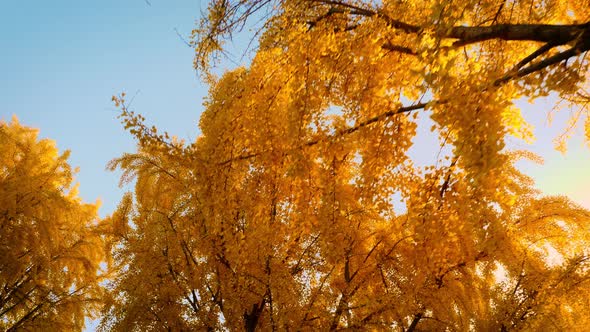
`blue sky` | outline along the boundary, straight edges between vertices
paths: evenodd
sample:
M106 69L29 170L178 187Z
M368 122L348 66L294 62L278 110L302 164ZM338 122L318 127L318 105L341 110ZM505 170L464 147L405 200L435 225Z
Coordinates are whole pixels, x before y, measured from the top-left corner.
M41 129L41 136L56 140L60 150L71 149L70 165L81 167L77 179L80 183L81 196L90 203L99 197L103 203L100 212L103 216L113 210L122 191L117 189L118 175L103 171L108 161L126 151L133 151L135 145L130 135L124 132L117 118L118 113L111 101L111 96L124 91L131 96L137 94L132 108L145 115L149 122L182 138L193 139L198 132L198 120L207 87L201 84L192 66L193 50L186 45L176 32L188 37L200 14L200 0L151 0L149 5L143 0L68 1L64 0L40 1L0 1L0 74L0 119L9 120L14 113L23 124Z

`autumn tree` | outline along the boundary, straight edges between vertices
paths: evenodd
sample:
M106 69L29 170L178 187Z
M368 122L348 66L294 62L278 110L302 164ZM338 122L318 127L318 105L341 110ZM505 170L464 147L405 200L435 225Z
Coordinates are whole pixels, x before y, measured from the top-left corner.
M99 307L101 291L97 272L104 253L100 235L94 230L97 219L97 205L82 203L72 182L73 172L67 162L68 152L59 155L54 142L48 139L38 139L38 130L20 125L15 116L10 124L0 121L0 331L79 331L83 329L85 316L91 316Z
M510 150L506 144L508 136L530 141L534 134L513 101L554 94L570 102L576 119L589 127L586 90L590 41L590 4L583 1L350 1L231 1L211 1L208 13L195 33L196 64L212 87L200 121L201 135L195 142L184 143L145 125L143 117L129 110L123 96L113 99L122 109L123 123L138 139L139 150L112 161L110 167L124 169L123 182L136 178L135 192L126 196L110 220L111 270L119 274L112 282L102 327L108 330L337 330L342 329L413 330L581 330L587 325L590 300L588 241L590 213L563 197L544 197L535 190L531 179L517 170L514 162L523 158L538 160L531 152ZM257 51L248 68L236 68L216 78L211 65L234 32L247 25L249 17L262 22ZM420 115L430 117L441 150L432 165L419 166L409 157Z

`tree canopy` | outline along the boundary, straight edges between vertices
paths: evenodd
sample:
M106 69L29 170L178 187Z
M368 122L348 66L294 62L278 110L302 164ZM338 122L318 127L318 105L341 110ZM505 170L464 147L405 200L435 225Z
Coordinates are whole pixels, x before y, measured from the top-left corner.
M102 294L97 273L104 254L102 240L97 229L97 205L82 203L72 182L73 172L67 162L69 151L59 155L54 142L48 139L38 140L38 131L21 125L14 117L11 123L0 122L0 329L4 331L47 331L82 330L86 316L93 316L100 307Z
M194 142L181 142L146 125L142 116L129 111L124 96L114 97L125 125L138 140L139 150L114 160L109 167L124 169L123 181L136 180L134 193L124 197L118 210L106 221L111 271L118 276L111 281L101 327L105 330L338 330L342 329L415 330L582 330L587 323L590 298L588 251L590 213L564 197L545 197L535 190L531 179L516 169L515 162L521 158L538 159L529 152L512 150L505 145L508 136L530 141L534 135L513 101L553 94L571 104L574 122L585 123L586 137L590 139L587 87L590 8L588 1L440 1L386 1L276 0L239 1L211 0L208 13L194 33L195 64L212 86L200 122L201 136ZM252 21L259 22L260 36L252 63L215 76L211 66L227 40ZM432 134L440 141L440 152L432 165L417 165L407 153L415 138L419 112L433 120Z
M538 156L508 144L509 140L533 141L533 131L514 101L549 96L571 111L570 125L556 143L561 150L573 128L584 126L586 139L590 143L588 76L590 41L590 2L586 0L423 0L213 0L193 33L194 65L210 86L196 141L185 142L147 125L143 116L130 110L124 94L113 98L124 125L137 140L139 149L112 160L107 168L123 170L122 183L133 182L134 190L124 196L115 212L99 221L96 204L85 204L78 196L67 152L60 154L52 140L38 138L38 131L19 124L0 122L0 330L82 330L85 318L102 310L101 331L331 330L558 331L588 329L590 297L590 211L561 196L544 196L515 164L524 158L539 163ZM226 53L226 45L248 28L254 29L253 56L249 64L221 72L216 66ZM416 159L410 151L421 134L437 139L430 165ZM418 129L431 124L429 135Z

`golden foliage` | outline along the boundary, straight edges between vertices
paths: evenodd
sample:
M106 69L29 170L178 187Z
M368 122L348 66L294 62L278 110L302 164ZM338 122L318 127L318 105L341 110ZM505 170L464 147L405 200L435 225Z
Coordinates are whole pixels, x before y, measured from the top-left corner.
M107 222L112 228L108 239L114 259L109 268L118 275L109 286L111 291L102 326L106 330L335 330L340 329L411 330L555 330L584 329L590 300L588 249L590 213L563 197L542 197L533 189L531 180L515 169L514 162L530 153L509 151L504 143L509 135L531 140L531 130L512 101L524 95L534 97L552 93L574 96L587 75L588 26L575 23L589 21L588 7L573 1L398 1L283 1L211 1L208 17L196 31L197 65L205 70L212 86L200 124L202 135L190 145L171 139L144 125L142 117L127 111L123 97L114 100L123 107L122 120L139 141L140 151L112 161L111 168L123 168L125 181L136 177L135 193L124 198L118 211ZM269 12L256 54L248 68L237 68L215 79L208 68L210 56L221 49L222 41L259 10ZM433 165L417 166L407 153L416 137L416 111L430 114L442 151Z
M79 331L83 329L85 316L93 316L99 307L102 291L98 284L100 279L97 273L104 253L101 239L96 229L97 215L97 205L82 203L72 182L73 173L67 162L69 151L59 155L53 141L47 139L37 140L38 131L20 125L15 116L10 124L0 121L0 330L7 331L27 330L44 331Z

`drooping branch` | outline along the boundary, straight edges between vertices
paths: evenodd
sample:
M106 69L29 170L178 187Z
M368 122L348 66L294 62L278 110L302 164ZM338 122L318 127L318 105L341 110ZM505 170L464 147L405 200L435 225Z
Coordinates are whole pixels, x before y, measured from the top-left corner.
M528 66L518 71L509 73L494 82L494 85L498 86L514 78L520 78L548 67L578 55L589 50L590 48L590 43L581 44L580 47L573 47L567 50L554 55L539 62Z
M406 106L385 112L381 114L360 122L355 125L338 131L335 134L320 138L312 139L290 150L285 152L285 155L305 147L310 147L326 141L330 141L353 133L361 129L377 122L383 121L397 115L425 108L432 102L424 102L413 105ZM230 158L221 162L217 163L220 167L236 161L247 160L264 154L266 151L261 152L254 152L246 153L236 157Z
M376 122L382 121L386 119L399 114L406 113L416 110L423 109L427 107L429 103L419 103L417 104L403 107L383 113L377 116L373 117L361 122L354 126L341 131L334 136L338 137L355 132L360 129ZM318 142L313 143L313 141L309 141L306 145L314 145L318 143Z
M540 56L544 54L556 46L558 46L552 43L547 43L542 46L516 64L513 70L513 71L517 71L534 60Z

